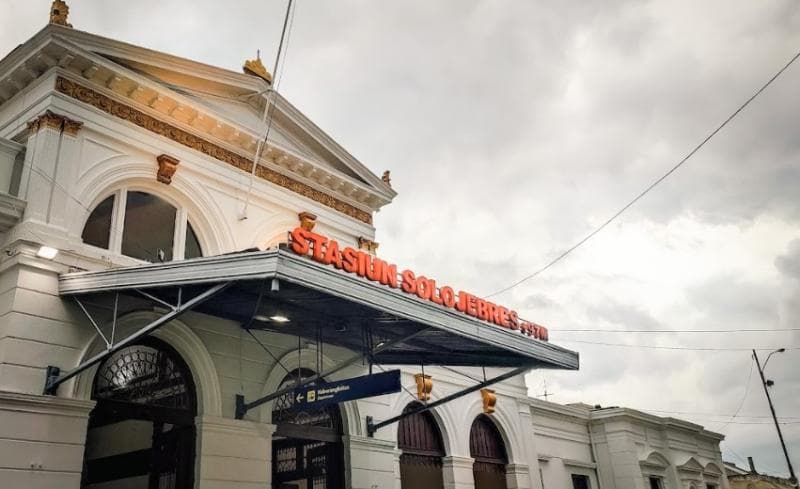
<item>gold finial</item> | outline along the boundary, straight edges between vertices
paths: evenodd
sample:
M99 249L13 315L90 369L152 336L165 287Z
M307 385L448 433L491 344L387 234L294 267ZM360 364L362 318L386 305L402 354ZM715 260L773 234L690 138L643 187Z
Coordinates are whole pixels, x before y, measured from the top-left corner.
M267 70L263 64L260 57L260 51L261 50L257 51L257 55L256 59L252 60L246 60L243 66L243 71L244 73L262 78L270 84L272 84L272 76Z
M49 24L55 24L64 26L72 28L72 25L67 22L68 18L69 10L69 6L62 0L54 0L51 6L50 15L50 19Z

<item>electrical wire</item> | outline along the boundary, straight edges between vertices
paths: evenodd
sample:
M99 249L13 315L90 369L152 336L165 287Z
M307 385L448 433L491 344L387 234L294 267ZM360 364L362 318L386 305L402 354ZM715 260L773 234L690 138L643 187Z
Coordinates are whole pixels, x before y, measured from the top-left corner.
M776 328L772 329L756 328L724 329L704 329L700 330L686 329L665 329L643 330L628 330L592 328L580 329L564 329L548 328L551 333L556 332L581 333L586 332L596 333L600 332L605 333L630 333L643 334L654 333L658 334L669 333L707 333L711 334L716 333L759 333L782 332L800 331L800 328Z
M273 100L280 83L281 78L277 72L280 64L284 43L286 42L288 48L287 30L290 32L289 23L293 21L293 0L288 0L287 8L281 33L279 44L273 69L274 90L269 91L266 98L264 114L261 124L266 124L266 129L263 138L258 141L253 160L253 164L249 179L248 188L244 205L241 219L246 219L258 164L260 160L264 148L267 144L273 121L272 114L274 106Z
M750 357L750 368L749 372L745 386L745 390L737 408L732 416L728 422L716 429L719 431L721 431L728 427L730 424L734 423L734 420L738 415L742 408L749 393L750 389L751 379L752 381L753 367L755 362L753 357ZM736 423L739 424L744 424L742 423Z
M800 52L797 52L790 60L750 97L688 153L675 165L649 185L609 218L579 241L542 267L536 271L497 291L483 297L489 298L508 291L529 280L534 278L558 263L601 231L682 166L696 153L765 90L787 69L800 57Z
M690 347L676 346L654 345L626 344L588 341L582 340L559 339L559 343L576 343L593 345L617 347L651 349L675 350L692 351L750 351L754 349L760 351L769 351L774 350L777 348L769 347L752 348L748 347ZM786 350L800 350L800 347L787 347Z

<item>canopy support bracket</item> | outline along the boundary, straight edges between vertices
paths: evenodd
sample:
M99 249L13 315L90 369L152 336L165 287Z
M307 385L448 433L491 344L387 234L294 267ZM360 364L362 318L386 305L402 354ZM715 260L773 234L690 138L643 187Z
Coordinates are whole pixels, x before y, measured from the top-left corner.
M243 395L237 394L235 399L236 403L235 419L243 419L249 410L262 405L274 399L293 391L297 388L302 387L330 375L340 371L349 366L362 360L365 354L358 353L341 363L322 372L289 386L250 402L246 402ZM407 341L429 330L431 328L423 328L411 334L392 340L386 341L372 349L370 354L375 355L386 349Z
M436 407L491 385L508 379L532 369L532 365L528 365L519 367L500 375L454 393L436 401L415 407L399 415L375 424L372 416L367 416L366 420L368 437L373 437L375 432L381 428L397 422L409 416L425 412L430 410Z
M148 335L184 313L205 302L229 286L233 282L223 282L211 287L190 300L176 307L171 307L171 310L124 339L108 346L105 350L99 353L68 372L61 374L59 367L48 366L44 391L45 395L55 395L59 385L72 378L96 364L100 363L116 352L143 337Z

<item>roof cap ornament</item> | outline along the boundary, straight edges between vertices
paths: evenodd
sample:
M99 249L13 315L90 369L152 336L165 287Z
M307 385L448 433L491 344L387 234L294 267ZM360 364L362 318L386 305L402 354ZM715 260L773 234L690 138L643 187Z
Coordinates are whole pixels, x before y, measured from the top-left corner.
M73 26L68 22L69 6L62 0L54 0L51 5L50 14L50 18L49 23L63 26L71 28Z
M243 66L243 73L251 75L256 76L263 79L271 85L273 80L272 76L267 70L263 64L260 57L260 50L258 50L256 59L250 60L246 60Z

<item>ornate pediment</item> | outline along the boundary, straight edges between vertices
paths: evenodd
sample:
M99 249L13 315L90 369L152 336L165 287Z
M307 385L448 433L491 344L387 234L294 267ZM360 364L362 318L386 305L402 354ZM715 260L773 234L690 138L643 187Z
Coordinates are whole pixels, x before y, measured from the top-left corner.
M693 457L689 457L685 462L681 464L676 467L680 472L691 473L703 473L703 466Z
M55 69L60 80L55 89L81 103L88 103L116 117L127 114L134 119L128 120L146 129L157 128L160 135L181 136L176 141L249 173L258 143L266 131L262 116L270 85L257 77L213 67L55 25L48 25L34 37L0 61L0 105L10 100L45 73ZM396 194L385 181L367 169L278 94L273 94L274 105L269 141L261 153L256 176L340 211L363 222L371 223L372 213L391 201Z
M663 470L669 467L670 463L668 459L663 455L656 451L651 451L644 459L640 460L639 464L643 467L651 468L652 469Z

